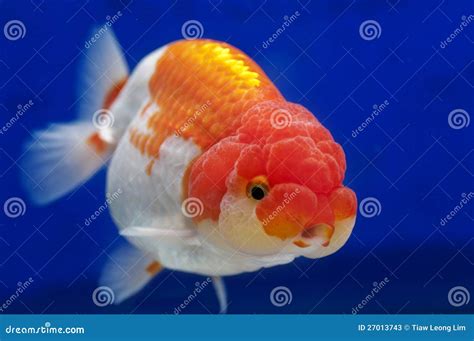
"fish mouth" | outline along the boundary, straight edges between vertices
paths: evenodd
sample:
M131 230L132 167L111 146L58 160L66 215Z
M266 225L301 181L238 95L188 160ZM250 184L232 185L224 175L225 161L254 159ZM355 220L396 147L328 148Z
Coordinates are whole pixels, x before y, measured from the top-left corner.
M305 229L301 234L301 238L311 240L316 243L318 242L324 247L328 246L334 233L334 227L328 224L322 223L320 224L314 225L310 227ZM294 243L295 244L296 240Z
M293 243L296 252L301 255L311 259L327 256L339 250L348 240L355 224L356 216L355 215L342 219L336 220L334 225L324 224L326 223L316 224L304 229L298 236L294 238Z

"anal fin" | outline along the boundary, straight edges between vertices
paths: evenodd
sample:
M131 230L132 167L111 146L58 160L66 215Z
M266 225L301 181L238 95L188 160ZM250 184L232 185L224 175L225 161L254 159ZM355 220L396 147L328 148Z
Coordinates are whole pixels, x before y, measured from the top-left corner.
M112 289L114 293L114 304L119 304L127 299L137 293L149 283L163 268L160 263L150 256L142 252L130 244L122 245L112 253L104 269L99 281L100 285L106 286Z

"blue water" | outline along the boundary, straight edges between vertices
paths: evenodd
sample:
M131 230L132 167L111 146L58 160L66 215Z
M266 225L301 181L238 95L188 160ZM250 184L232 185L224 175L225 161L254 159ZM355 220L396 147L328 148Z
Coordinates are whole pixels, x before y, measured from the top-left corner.
M26 30L23 38L11 40L0 34L0 125L4 126L16 113L18 105L33 104L16 122L0 135L0 203L12 197L20 197L26 204L25 214L11 219L0 211L0 304L16 292L18 282L34 281L4 312L15 313L172 313L204 278L184 273L165 271L136 296L118 306L97 307L91 299L100 272L112 250L122 242L108 214L103 214L90 226L80 229L85 220L104 200L105 171L101 172L71 195L46 207L34 207L20 186L22 146L32 132L52 122L73 120L77 114L76 94L85 41L89 39L94 26L104 24L107 15L124 14L112 25L131 67L156 47L181 38L181 27L187 20L198 20L204 28L203 37L227 41L245 51L259 63L288 100L299 103L310 109L344 147L348 166L345 183L355 190L359 199L376 198L380 204L379 214L370 218L359 215L353 235L341 252L320 260L298 259L292 264L227 278L229 313L350 313L373 290L373 283L387 279L386 285L360 309L360 313L473 313L474 299L458 307L449 303L448 292L458 285L474 296L474 203L469 201L445 224L441 220L460 203L463 194L474 192L473 124L454 130L447 121L451 111L467 119L474 114L473 90L474 80L474 17L459 33L454 32L474 10L472 1L325 1L132 1L125 9L122 1L0 1L0 23L2 27L11 20L21 20ZM183 313L216 313L219 307L210 285L184 309ZM271 303L270 293L276 286L286 286L292 293L292 301L280 308ZM358 28L365 20L375 20L380 27L371 41L362 39ZM284 19L297 11L300 15L268 47L261 46L282 26ZM385 106L358 134L354 132L382 102ZM452 34L451 42L442 44Z

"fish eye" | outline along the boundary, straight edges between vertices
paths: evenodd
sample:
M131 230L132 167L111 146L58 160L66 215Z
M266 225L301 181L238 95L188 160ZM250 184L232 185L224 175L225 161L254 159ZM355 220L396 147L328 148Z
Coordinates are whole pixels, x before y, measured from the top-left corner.
M252 181L248 184L247 189L247 193L248 197L258 201L263 199L267 194L269 190L268 185L264 182L260 181L256 180L258 181Z

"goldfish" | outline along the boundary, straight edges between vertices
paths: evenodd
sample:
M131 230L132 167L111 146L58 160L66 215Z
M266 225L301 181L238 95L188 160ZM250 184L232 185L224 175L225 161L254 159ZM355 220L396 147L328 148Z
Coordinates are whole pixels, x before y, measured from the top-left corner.
M222 277L290 263L299 256L314 259L332 255L346 243L355 225L357 201L355 193L343 185L346 168L345 153L329 132L307 108L287 101L261 68L246 54L228 43L206 39L180 40L158 48L142 59L131 73L114 34L110 30L89 48L82 76L85 80L80 97L80 118L74 122L52 125L36 135L28 148L24 166L29 176L26 182L33 200L39 204L47 204L65 195L84 183L103 167L107 167L106 192L116 194L106 203L119 232L129 243L114 250L98 282L113 289L116 303L120 303L138 292L164 268L212 277L222 313L227 309L226 291Z

